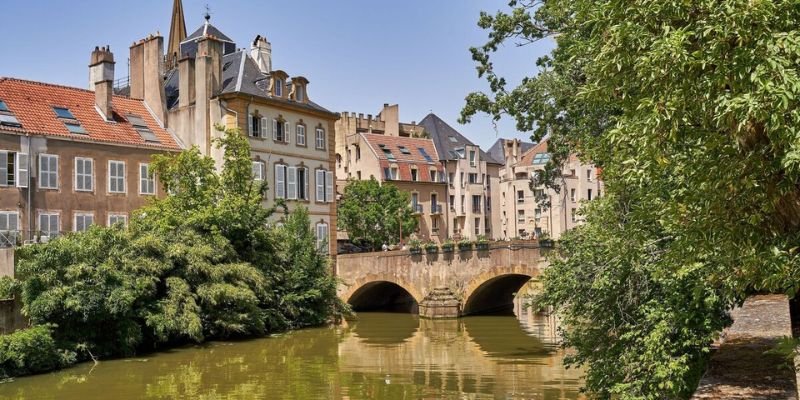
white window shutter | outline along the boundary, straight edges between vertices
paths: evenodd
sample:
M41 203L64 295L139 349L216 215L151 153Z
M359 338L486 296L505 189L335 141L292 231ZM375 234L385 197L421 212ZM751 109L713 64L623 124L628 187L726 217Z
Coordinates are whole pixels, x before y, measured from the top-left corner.
M297 167L287 167L287 198L291 200L297 200Z
M309 169L307 168L303 168L304 178L304 191L303 189L304 196L303 200L310 200L309 187Z
M17 187L24 188L28 188L29 178L29 155L25 153L16 153L16 183Z
M254 115L253 114L249 114L248 117L248 132L249 136L255 136L254 131L253 123L253 119Z
M257 161L253 161L252 164L252 171L253 179L259 181L263 180L261 163Z
M264 116L261 120L260 134L261 138L267 138L268 136L268 119Z
M284 141L287 143L291 142L290 141L290 126L289 122L284 122Z
M8 152L4 151L0 151L0 186L8 186Z
M316 202L325 202L325 170L316 170Z
M272 122L272 132L273 140L277 140L278 127L278 123L277 119L273 119Z
M333 173L332 171L328 171L327 173L326 171L326 200L330 203L334 201L334 188Z
M285 187L285 174L286 170L284 165L276 165L275 167L276 183L275 188L276 186L276 198L281 199L286 198Z

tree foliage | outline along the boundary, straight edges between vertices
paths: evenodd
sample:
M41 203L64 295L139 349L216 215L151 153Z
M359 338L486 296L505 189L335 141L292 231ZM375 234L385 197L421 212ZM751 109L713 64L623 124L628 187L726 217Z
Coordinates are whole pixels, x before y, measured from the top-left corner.
M800 59L800 9L795 1L677 1L645 2L566 0L538 1L510 1L511 11L480 15L479 25L490 31L488 42L471 50L479 72L490 84L490 92L469 94L462 116L463 121L482 111L497 119L508 115L516 120L518 129L531 132L535 141L548 136L553 160L541 182L555 185L562 163L570 152L602 167L606 196L582 210L588 223L564 237L563 244L544 277L545 294L538 302L555 307L565 319L565 345L577 350L570 362L587 367L586 389L602 398L678 398L691 392L711 342L728 320L726 311L754 290L795 294L800 286L800 229L800 155L798 97L800 82L797 66ZM536 73L512 88L496 71L490 57L505 43L524 45L542 40L555 40L555 51L537 61Z
M338 203L338 222L348 233L351 240L355 243L365 244L372 249L380 248L384 244L399 243L402 228L402 238L406 238L417 228L417 220L413 213L408 194L399 190L394 184L380 184L377 180L373 179L360 181L352 180L347 183L342 200Z
M62 348L78 351L81 357L129 355L141 350L189 341L199 342L213 338L257 336L271 331L324 323L342 309L335 292L335 281L329 270L327 257L315 251L308 213L302 210L288 215L283 228L269 228L276 216L274 210L263 208L265 185L252 179L248 142L237 130L229 130L217 144L224 149L223 169L218 174L212 159L201 156L196 147L175 156L156 156L153 165L155 171L172 195L154 201L132 216L129 229L118 226L108 228L92 227L88 232L68 235L45 244L25 247L19 253L20 296L24 311L34 325L55 324L54 337Z

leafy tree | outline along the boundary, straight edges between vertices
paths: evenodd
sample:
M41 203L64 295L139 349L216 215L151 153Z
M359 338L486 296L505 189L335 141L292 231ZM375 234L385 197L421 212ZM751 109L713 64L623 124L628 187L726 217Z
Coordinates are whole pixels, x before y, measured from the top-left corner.
M565 345L577 350L569 362L587 367L586 389L602 398L683 398L693 389L712 340L729 320L726 311L753 291L783 292L793 296L800 287L800 234L800 163L797 56L800 52L800 9L793 1L680 1L642 2L567 0L537 1L510 1L511 12L482 13L478 24L491 32L485 45L471 50L479 72L490 84L490 93L470 93L461 117L464 122L480 111L498 119L507 114L516 120L518 130L532 132L534 141L549 136L553 159L538 183L557 184L562 162L571 152L602 167L606 196L582 210L588 223L566 235L544 278L545 293L537 302L555 307L564 318ZM503 43L530 44L544 39L556 41L553 53L537 61L538 71L513 88L496 71L490 57Z
M408 194L399 190L396 186L389 184L380 184L377 180L373 179L360 181L352 180L347 183L342 200L338 203L338 222L348 233L353 242L365 244L372 249L380 248L384 244L399 243L401 230L403 238L407 238L417 227L417 220L413 214Z
M200 342L212 338L262 335L270 331L323 323L340 311L334 280L327 269L327 260L315 251L307 214L302 210L286 217L287 225L277 230L268 226L275 210L263 208L265 185L252 179L249 148L246 138L236 130L229 130L216 144L224 149L223 169L218 174L213 161L194 148L177 155L155 157L153 164L156 172L172 195L152 202L132 216L128 230L119 225L109 228L92 227L88 232L72 234L41 245L23 247L19 254L19 284L7 286L19 289L24 311L34 325L54 324L53 339L61 348L78 353L80 358L127 355L146 349L190 341Z

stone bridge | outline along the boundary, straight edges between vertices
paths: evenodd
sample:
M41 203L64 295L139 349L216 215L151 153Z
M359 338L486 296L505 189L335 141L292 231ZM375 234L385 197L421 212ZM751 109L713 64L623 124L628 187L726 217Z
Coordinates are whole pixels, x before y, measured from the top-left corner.
M351 254L337 256L336 274L341 281L338 294L357 311L384 310L416 313L429 318L453 318L462 316L511 310L516 293L530 280L537 277L547 264L541 248L536 244L496 244L485 250L443 252L413 255L405 251Z

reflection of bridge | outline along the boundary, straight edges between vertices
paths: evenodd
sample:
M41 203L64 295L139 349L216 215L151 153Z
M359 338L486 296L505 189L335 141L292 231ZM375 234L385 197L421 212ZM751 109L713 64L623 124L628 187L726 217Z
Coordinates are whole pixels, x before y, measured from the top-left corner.
M457 251L450 253L411 255L406 252L390 252L341 255L337 258L337 275L343 282L339 290L340 297L353 306L354 310L387 310L411 312L432 318L451 318L467 315L512 310L515 294L532 278L537 277L546 264L538 246L526 245L504 245L485 250Z

